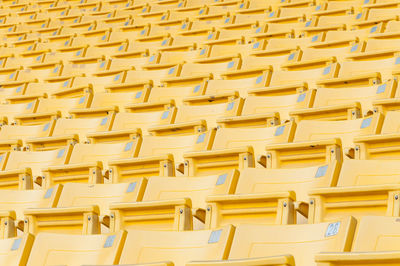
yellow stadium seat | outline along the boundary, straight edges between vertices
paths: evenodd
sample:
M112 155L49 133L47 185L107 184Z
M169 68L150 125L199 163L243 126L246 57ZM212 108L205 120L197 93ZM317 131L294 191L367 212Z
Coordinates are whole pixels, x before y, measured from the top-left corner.
M383 121L383 116L378 114L360 119L337 121L302 120L297 125L296 132L293 139L293 143L285 143L266 146L266 168L283 168L300 167L319 164L328 163L332 160L342 161L344 154L350 157L354 157L354 153L351 148L354 146L353 140L355 136L362 135L375 134L380 132Z
M22 236L6 239L0 240L0 248L1 252L0 263L6 265L26 265L34 240L34 235L27 234Z
M354 139L355 147L355 159L399 159L399 151L397 147L397 144L399 140L399 118L400 112L394 111L390 111L386 113L381 132L377 132L376 134L370 134L363 136L359 136Z
M358 219L363 216L368 215L376 215L399 216L399 212L396 209L396 204L398 176L397 174L398 162L395 160L344 160L340 175L336 187L324 188L315 188L309 192L310 199L309 222L314 223L325 221L331 221L351 215Z
M41 233L36 236L27 265L31 266L36 265L53 265L61 262L70 265L95 264L101 263L104 264L117 264L120 259L121 252L126 235L126 231L122 231L113 234L95 235L73 235L65 234ZM68 256L66 256L66 252L68 252Z
M109 162L110 170L109 177L112 182L128 182L128 180L133 177L160 176L173 176L176 174L176 170L183 173L184 169L183 160L183 153L190 151L204 151L210 149L215 136L215 128L208 131L196 134L179 136L144 136L140 138L141 142L140 150L137 157L138 158L114 160Z
M186 175L205 175L213 173L219 173L228 169L237 168L242 168L255 167L256 160L263 164L262 159L259 160L259 156L263 154L264 146L268 144L285 143L292 141L296 125L290 122L279 126L259 128L218 128L211 150L207 151L197 151L189 152L184 154L184 171Z
M171 124L156 125L149 128L149 132L156 135L175 134L191 134L204 131L208 128L213 128L217 126L217 118L223 116L235 116L241 113L243 102L243 98L231 99L228 103L213 103L197 105L183 105L177 108L176 115Z
M230 195L211 195L207 197L206 228L216 228L228 224L241 224L245 223L260 224L296 224L296 211L308 218L309 199L307 194L310 189L327 186L328 187L336 185L340 169L340 163L334 160L331 164L301 168L287 169L263 169L249 168L241 169L239 180L237 184L235 192ZM318 176L322 178L314 178Z
M41 137L47 137L51 135L54 129L54 120L53 122L49 122L43 125L24 126L16 125L3 125L0 131L0 143L1 151L4 152L14 150L19 150L22 146L26 146L27 142L26 142L29 138L36 137L40 138Z
M60 183L64 183L68 182L89 183L95 184L104 182L104 178L109 179L108 172L107 170L103 176L103 168L108 170L108 164L110 160L136 157L138 150L138 146L140 143L140 138L126 143L86 144L75 144L67 161L59 163L53 163L42 168L43 176L37 178L36 182L47 188Z
M330 223L295 225L262 225L242 224L237 226L231 248L229 254L228 260L224 261L206 261L204 260L187 264L191 266L210 265L315 265L314 256L320 252L345 252L350 251L352 240L356 225L354 217Z
M393 79L382 84L373 86L344 88L320 88L316 90L315 98L313 103L312 108L306 108L292 111L290 114L297 122L304 119L321 120L341 120L358 118L373 112L374 109L372 104L375 99L380 99L391 98L394 94L398 83Z
M205 230L180 232L170 231L156 231L132 230L127 230L128 234L124 246L119 264L134 263L145 263L164 262L160 265L184 265L191 260L201 259L216 260L226 259L229 252L228 250L234 234L234 230L233 226L227 226L217 230ZM183 248L186 252L181 252Z
M61 117L70 117L68 111L74 108L83 108L88 107L90 103L93 95L88 93L81 97L77 98L50 98L40 99L37 105L36 112L31 113L27 114L21 114L14 117L20 125L35 125L48 122L56 118ZM28 103L27 107L32 104Z
M34 208L30 207L24 210L25 219L24 222L24 231L37 235L40 232L62 232L72 234L97 234L101 232L100 224L102 223L108 226L110 221L108 205L113 202L135 202L142 199L143 191L147 180L139 179L132 183L110 184L84 184L70 183L64 184L56 206L46 206ZM75 222L80 220L80 225Z
M52 126L50 134L39 136L30 135L32 137L26 140L27 148L30 150L38 151L41 150L48 150L60 148L69 144L79 143L84 143L86 140L86 134L90 132L99 131L109 130L111 127L114 118L112 113L109 115L104 117L96 118L71 119L61 118L54 121L55 125L46 126L48 127ZM45 129L46 125L42 128Z
M118 231L121 229L132 229L171 230L191 230L196 227L196 222L195 217L204 223L206 210L206 196L214 194L230 194L235 188L239 174L236 170L220 175L216 175L200 177L149 177L142 201L138 202L128 202L114 203L110 204L111 215L110 226L110 231Z
M361 218L354 236L353 244L350 252L322 252L314 256L318 266L331 265L365 265L395 265L400 262L399 251L394 245L398 242L398 218L375 216L366 216Z
M283 123L290 120L289 112L297 109L311 107L314 98L315 90L311 90L300 94L277 96L258 96L257 94L251 95L246 98L240 115L220 117L217 121L218 124L224 127L238 127L261 126L268 126L279 125L281 120ZM304 111L309 109L300 109Z
M58 149L59 150L33 152L27 151L12 151L1 156L1 167L0 178L2 187L6 189L13 189L17 188L22 189L31 189L36 181L36 178L43 175L42 168L54 164L63 164L68 161L71 153L71 147L67 146L66 148Z

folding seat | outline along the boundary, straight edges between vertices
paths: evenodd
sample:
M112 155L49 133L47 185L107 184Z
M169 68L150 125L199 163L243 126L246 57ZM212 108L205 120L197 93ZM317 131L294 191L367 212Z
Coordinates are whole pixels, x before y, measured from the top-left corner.
M385 116L381 132L369 134L365 136L359 136L354 139L355 147L355 158L360 159L399 159L399 151L397 147L397 143L399 142L399 130L398 128L399 124L398 120L399 118L400 112L396 111L388 111Z
M67 161L63 162L56 162L42 168L43 175L36 178L35 182L42 185L42 187L47 188L61 183L62 184L69 182L80 183L90 183L95 184L104 182L104 177L109 180L113 180L108 175L110 171L104 171L104 176L102 170L109 168L109 163L111 160L135 158L139 152L140 138L136 139L128 142L120 143L81 144L75 144Z
M383 120L383 117L380 113L360 119L335 121L302 120L297 125L296 132L293 139L293 143L285 143L269 145L265 146L266 152L266 168L285 168L300 167L318 164L327 163L333 160L342 161L343 156L342 152L349 157L354 157L354 152L351 150L354 145L353 139L357 136L372 134L376 134L380 132Z
M218 117L223 116L230 115L234 116L240 114L243 104L243 98L236 98L232 97L227 103L223 102L219 104L218 100L216 103L200 104L188 104L177 107L176 115L172 119L170 124L164 123L161 125L156 125L149 128L148 130L152 135L191 134L204 131L208 128L213 128L217 126L216 120L217 122Z
M370 60L377 59L385 57L387 58L395 55L399 51L397 47L400 43L400 40L394 39L370 39L365 42L357 46L356 45L352 46L351 51L354 51L346 57L349 59L356 60Z
M200 54L206 55L203 57L209 57L226 56L240 53L243 58L245 58L251 54L256 51L264 50L265 47L267 43L266 41L261 41L257 43L252 43L233 46L231 45L217 45L207 46L203 48L200 50Z
M330 88L334 87L343 87L360 86L380 84L381 82L392 78L392 72L396 68L397 57L392 57L388 58L371 60L364 60L346 61L339 63L334 63L324 68L322 78L316 82L317 86ZM329 77L324 73L332 74L332 70L338 74Z
M400 22L398 21L392 20L387 22L384 32L374 32L369 35L369 38L374 39L385 39L387 38L393 40L391 39L399 38L400 24Z
M138 229L165 230L191 230L196 227L196 222L199 223L198 228L204 227L204 222L206 210L206 204L205 200L208 195L219 194L230 194L235 188L239 173L235 170L219 175L215 175L199 177L149 177L142 200L137 202L130 202L110 203L111 214L110 226L110 231L118 231L122 229ZM144 211L149 214L143 216Z
M297 109L304 110L308 110L307 108L311 107L315 96L315 91L313 90L312 90L298 94L277 96L265 96L254 94L249 95L244 101L241 113L235 116L230 115L217 118L217 124L223 127L260 127L278 125L280 124L280 122L284 123L291 120L289 113L296 112Z
M24 210L28 208L52 208L56 206L59 199L62 187L60 186L56 186L46 190L42 189L20 190L2 190L0 198L0 208L5 211L0 212L0 219L4 227L0 231L0 239L15 237L17 236L17 229L24 231Z
M370 216L366 216L361 218L354 236L353 244L350 252L323 252L316 254L315 259L318 265L342 265L346 262L346 265L358 265L362 264L367 265L397 265L400 261L397 249L392 245L398 243L398 218L392 217Z
M0 107L0 114L1 112L0 120L1 124L15 124L17 120L17 116L23 115L24 114L28 114L28 115L33 113L37 110L38 102L37 100L28 103L12 104L1 104Z
M36 178L43 175L42 168L54 164L63 164L68 161L71 151L71 147L68 146L60 149L49 151L40 151L36 152L26 151L12 151L1 156L1 160L0 183L4 189L32 189L34 180L36 183Z
M264 165L262 157L258 157L263 154L264 147L269 144L280 143L286 143L291 142L294 134L295 126L292 122L278 126L259 128L218 128L211 150L186 152L184 155L184 171L185 175L191 175L195 176L219 173L228 169L237 168L242 168L255 167L255 160Z
M148 135L148 128L153 125L159 125L165 123L169 124L174 116L174 107L168 107L168 105L158 104L150 105L152 104L144 104L141 106L136 104L131 106L132 108L129 113L117 113L112 123L112 127L106 131L107 130L96 130L96 132L88 132L87 137L91 143L114 142L128 141L135 138L142 133L144 135Z
M294 51L287 57L287 61L281 64L281 68L287 69L294 68L306 68L310 66L326 66L334 62L338 61L342 61L346 56L346 55L350 54L351 46L339 46L341 47L327 48L328 47L320 48L306 48L299 50ZM359 44L355 44L356 47Z
M25 219L24 228L24 233L31 233L36 235L41 232L47 232L56 233L61 231L71 234L96 234L101 233L101 224L108 226L110 221L108 205L114 202L135 202L141 200L146 183L145 179L138 179L131 183L109 184L88 184L68 183L64 184L58 200L54 206L46 206L33 208L29 207L24 210ZM81 219L81 224L75 223ZM63 222L59 222L62 218Z
M47 127L52 130L45 135L31 135L27 140L25 138L26 148L33 151L50 150L60 148L69 144L82 143L86 142L86 134L90 132L109 130L113 122L114 114L107 115L108 116L96 118L80 118L74 119L60 118L56 120L49 127L49 123L44 125L43 130ZM36 127L34 126L18 126L21 127Z
M204 3L200 3L194 6L191 6L186 3L186 7L181 8L177 8L169 11L169 20L187 19L195 17L199 12L202 7L204 7Z
M352 240L356 225L356 221L352 218L347 219L330 223L292 225L264 225L240 224L236 228L228 258L229 259L220 261L212 260L207 261L203 259L186 264L191 266L210 265L317 265L314 260L314 256L320 252L345 252L350 251Z
M351 15L345 14L347 15L333 16L327 16L313 17L304 24L300 31L302 36L308 36L308 37L327 32L332 31L344 31L349 28L352 24L356 22L356 15L350 14Z
M140 103L145 101L147 96L146 94L146 90L139 90L136 92L115 92L111 93L107 92L99 92L94 94L90 107L82 108L75 108L68 111L74 118L79 118L102 117L119 111L124 111L124 107L128 104Z
M358 9L358 5L356 2L358 1L347 1L343 2L337 1L324 1L319 4L315 7L314 12L310 14L315 17L326 16L338 16L342 15L351 14L353 13L355 9Z
M366 116L375 110L372 104L374 100L390 98L394 95L397 85L397 81L391 80L379 85L362 87L340 88L317 88L314 100L311 106L291 111L290 114L297 122L304 119L323 120L342 120L359 118L364 115Z
M71 115L67 112L74 108L83 108L88 107L92 99L92 95L88 93L81 97L77 98L48 98L40 99L37 104L36 112L25 113L25 115L23 111L21 114L15 116L14 119L21 125L35 125L47 122L59 117L68 117ZM34 103L32 102L27 104L27 108Z
M26 126L14 125L2 125L2 128L0 132L0 141L1 153L13 150L19 150L26 145L26 139L34 137L46 137L52 134L54 127L54 122L50 122L43 125Z
M34 235L27 234L22 236L6 239L0 239L0 251L1 249L0 263L4 265L26 265L34 240Z
M90 84L90 87L94 93L100 92L104 92L109 86L118 85L125 82L126 78L127 71L120 69L115 70L110 70L100 71L93 73L91 77L75 77L73 81L72 88L68 90L72 90L77 86L82 93L82 85L87 88L87 85ZM76 73L66 73L66 76L76 76ZM143 87L143 82L141 84Z
M121 252L126 235L125 231L110 234L88 235L54 234L55 233L40 233L36 236L27 265L31 266L36 265L51 265L58 264L61 262L70 265L95 264L117 264L120 259ZM69 254L66 256L66 251Z
M309 194L310 205L308 218L310 223L316 223L336 220L351 215L358 219L363 216L370 215L374 215L399 216L399 211L397 207L397 202L399 187L398 160L344 160L336 186L332 187L325 187L310 189Z
M229 224L235 225L244 223L259 224L296 224L296 212L306 217L308 216L309 202L309 198L307 194L310 189L314 188L335 186L339 173L341 164L334 160L332 163L308 167L288 169L279 169L245 168L240 170L240 176L234 193L221 194L221 193L209 195L206 200L206 228L216 228Z
M127 230L128 234L121 255L120 264L135 263L141 264L146 263L158 262L162 261L164 265L184 265L191 260L201 259L216 260L222 260L228 257L229 247L234 234L234 230L233 226L227 226L217 230L204 230L179 232L173 231L157 231L131 230ZM183 248L186 252L181 252Z
M122 159L109 161L108 164L110 168L109 173L109 178L113 183L124 182L129 182L127 180L138 177L157 176L174 176L177 174L184 172L183 155L185 152L192 151L204 151L210 149L215 136L215 129L210 129L208 131L190 135L172 136L144 136L135 140L136 143L141 143L139 152L135 158Z

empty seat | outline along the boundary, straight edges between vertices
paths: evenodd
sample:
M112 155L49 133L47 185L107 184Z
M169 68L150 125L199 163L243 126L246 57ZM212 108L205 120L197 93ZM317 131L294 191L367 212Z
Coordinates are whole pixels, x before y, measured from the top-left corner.
M344 160L340 174L336 187L326 188L315 188L309 192L310 199L313 203L310 208L309 221L316 223L324 221L331 221L352 215L358 219L363 216L368 215L376 215L399 216L395 207L398 179L398 160Z
M240 170L240 176L234 193L224 195L220 193L207 196L206 228L216 228L228 224L232 224L236 225L245 223L258 224L295 224L297 220L296 212L308 218L309 200L308 191L313 188L336 186L341 164L335 160L332 163L324 165L289 169L276 169L246 168Z
M202 228L205 221L206 207L206 196L216 194L230 194L235 188L239 174L236 170L220 175L215 175L200 177L149 177L142 201L138 202L129 202L113 203L110 205L111 215L111 230L118 231L121 229L127 229L132 228L136 229L141 228L155 230L189 230ZM143 216L146 211L147 215Z
M355 158L360 159L399 159L399 149L396 147L399 142L399 120L400 112L396 111L388 111L383 122L382 128L381 132L377 132L376 134L370 134L363 136L359 136L354 139L356 153L355 154Z
M142 199L144 189L147 181L142 179L137 179L136 182L115 184L89 184L67 183L63 185L59 185L55 188L62 187L62 191L57 191L58 202L54 202L52 206L28 206L24 211L25 218L24 227L24 231L35 235L41 232L61 232L71 234L96 234L101 233L101 223L109 227L109 212L108 205L113 202L135 202Z
M143 263L159 262L170 263L168 265L184 265L191 260L199 258L200 259L218 260L227 259L229 247L234 234L234 230L233 226L227 226L217 230L205 230L180 232L172 231L155 231L127 230L128 234L124 246L119 264L136 263L144 264ZM181 252L183 248L186 252Z
M45 233L41 233L36 236L27 265L51 265L58 264L61 262L70 265L95 264L118 264L126 233L124 230L113 234L97 235L76 235ZM67 251L68 256L65 255Z
M392 217L370 216L366 216L361 218L354 236L351 252L322 252L316 255L315 259L318 265L343 265L344 263L347 265L358 265L362 264L367 265L394 265L400 262L398 250L392 245L398 243L399 231L398 222L398 218Z
M34 240L34 236L29 234L25 235L7 239L0 239L0 247L1 253L0 260L1 264L6 265L26 265Z
M211 150L207 151L203 151L189 152L184 154L185 164L185 174L190 175L201 175L214 173L218 173L234 168L240 168L255 167L256 160L262 163L263 159L258 157L263 154L264 145L276 143L286 143L291 142L294 134L295 125L291 122L278 126L259 128L218 128Z
M262 225L242 224L237 226L227 261L205 261L193 262L187 265L195 266L206 265L309 265L317 265L314 260L314 256L320 252L343 252L350 251L352 240L356 225L355 219L350 218L343 220L329 223L294 225ZM252 264L252 259L256 261Z
M307 165L312 165L326 163L332 160L337 160L342 161L344 154L350 157L355 157L352 148L354 145L353 139L359 135L368 135L372 132L379 133L381 129L383 117L380 113L375 115L361 119L338 121L303 120L298 123L295 135L292 143L286 143L266 146L266 166L269 168L276 168L297 167Z

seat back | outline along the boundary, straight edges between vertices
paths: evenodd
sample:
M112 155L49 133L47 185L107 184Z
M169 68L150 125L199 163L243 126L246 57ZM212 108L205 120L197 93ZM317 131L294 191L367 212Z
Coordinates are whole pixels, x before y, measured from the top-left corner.
M264 257L289 254L294 257L296 265L315 265L314 256L320 252L337 252L350 251L351 245L356 223L354 218L350 217L347 219L331 223L291 225L260 225L242 224L237 226L229 256L229 259L236 259Z
M126 231L121 231L116 233L110 234L86 235L57 234L53 233L40 233L36 236L27 265L29 266L40 265L56 265L61 262L66 265L99 264L118 264L123 244L126 237Z
M234 231L233 226L226 226L218 230L179 231L152 231L128 230L128 235L121 256L120 264L132 263L137 264L165 261L171 261L176 265L183 265L192 260L216 260L227 259L229 251L229 247L233 237Z
M4 239L0 239L0 264L5 265L26 265L34 240L34 236L30 234L25 234L25 235L12 238Z

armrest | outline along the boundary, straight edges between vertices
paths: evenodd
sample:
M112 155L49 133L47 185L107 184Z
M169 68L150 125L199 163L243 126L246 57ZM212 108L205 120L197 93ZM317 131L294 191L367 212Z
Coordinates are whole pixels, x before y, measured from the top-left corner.
M106 116L110 114L112 112L118 112L119 109L118 106L107 106L103 107L83 108L77 108L69 110L69 112L74 118L78 118L97 117Z
M110 203L110 210L111 211L110 218L110 230L114 232L131 227L143 226L143 222L146 221L146 226L152 227L151 226L152 221L157 224L157 228L163 228L171 230L192 230L192 214L191 210L192 204L190 198L185 198L181 199L162 200L152 201L148 201L124 203Z
M272 113L257 114L238 116L222 117L217 119L217 123L221 125L223 126L221 127L232 127L255 126L271 126L278 125L280 120L279 112L270 112Z
M45 231L49 229L59 228L60 232L64 232L68 230L83 234L96 234L100 233L100 226L99 215L100 211L98 206L95 205L91 206L76 207L54 208L47 208L27 209L24 211L25 219L24 232L27 233L37 234L38 232Z
M343 77L331 78L320 80L317 81L317 85L318 85L326 87L349 86L348 84L355 83L358 85L373 85L375 80L376 81L381 80L381 76L379 72L375 72L371 73L368 73L352 75L353 76Z
M2 225L1 229L0 230L0 238L2 239L16 237L17 235L17 228L15 225L16 219L16 215L15 211L11 210L4 210L0 211L0 221Z
M380 215L395 216L396 210L395 195L399 194L400 184L386 184L384 185L371 185L359 186L337 187L331 187L311 189L308 194L310 199L309 210L309 222L314 223L322 222L332 215L339 216L351 212L353 216L363 216L365 209L374 210L374 215ZM342 198L346 198L346 202L343 202Z
M334 266L337 265L352 265L355 263L361 265L380 265L391 264L395 265L400 263L400 251L372 251L370 252L326 252L320 253L315 255L315 260L318 264L321 263Z
M185 163L184 166L184 171L185 175L190 176L194 176L201 172L208 172L214 169L220 169L246 168L255 166L254 151L250 145L246 147L234 148L219 150L214 150L191 152L186 153L183 155Z
M284 255L275 256L258 258L243 259L221 260L220 261L216 260L208 261L193 261L185 264L188 266L208 266L206 265L214 266L212 265L219 266L240 266L253 265L274 266L278 265L283 266L295 266L295 261L293 256L289 254Z
M257 88L248 90L248 94L250 95L261 96L272 96L286 94L293 94L300 93L305 91L309 88L308 87L307 83L303 82L299 83L289 84L286 85L272 86L261 88Z
M374 100L373 102L374 108L375 106L376 111L381 111L379 112L385 113L388 111L393 111L400 110L400 98L384 98L386 99L382 99Z
M41 180L35 181L38 183L42 183L42 187L49 188L55 185L70 182L81 182L94 184L103 183L104 181L102 172L103 166L101 161L97 161L99 162L87 163L68 164L62 165L56 165L44 168L42 171L44 175Z
M282 64L281 67L293 70L294 69L299 69L309 67L311 66L316 67L321 67L325 66L330 63L335 63L336 61L336 57L327 57L323 58L319 58L310 60L306 60L294 62L287 62Z
M53 112L33 113L16 115L14 118L19 124L24 125L32 125L39 124L47 122L49 122L58 118L62 116L60 111L55 111L57 112Z
M109 177L113 184L114 183L128 182L130 179L138 177L161 176L175 176L175 171L174 158L172 154L164 154L166 155L155 156L141 157L125 159L113 160L108 163L110 168L109 173Z
M178 123L172 124L160 125L152 126L148 128L148 132L152 133L155 135L159 135L187 133L196 133L205 131L207 128L207 122L204 120L196 120L198 121L193 121Z
M311 108L296 109L288 114L295 119L295 122L298 122L302 120L322 119L325 120L345 120L356 119L361 117L361 105L358 101L353 103L336 105L332 106L317 107Z
M342 161L341 140L339 139L326 139L328 140L312 141L307 141L291 143L286 143L271 145L267 145L265 149L266 149L267 158L266 165L267 168L284 168L308 165L317 165L330 162L335 160Z
M296 222L294 204L296 197L295 193L291 190L286 192L273 192L269 193L247 194L221 195L214 195L206 197L207 207L207 214L205 226L207 229L218 228L220 224L224 224L224 219L228 219L230 224L234 220L246 220L246 216L251 217L253 221L257 223L257 220L265 224L290 224Z
M52 136L50 137L32 138L27 139L26 142L28 149L32 151L38 151L51 150L64 147L69 144L73 145L74 143L78 143L79 141L79 136L76 134L69 134L71 135Z
M0 173L0 188L5 189L12 189L25 190L32 189L33 187L32 176L32 172L30 168L23 168L21 169L10 170L2 171Z
M114 131L92 132L86 135L88 139L89 139L91 143L96 143L107 142L110 140L115 140L117 139L123 141L127 141L135 138L141 135L142 133L140 128L135 129L118 130Z
M400 141L400 133L392 133L390 134L372 135L358 136L354 138L355 150L355 159L371 159L380 158L384 159L388 156L392 158L398 157L400 153L400 147L398 144Z

